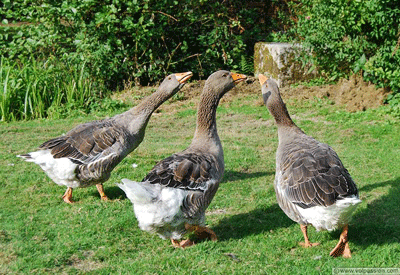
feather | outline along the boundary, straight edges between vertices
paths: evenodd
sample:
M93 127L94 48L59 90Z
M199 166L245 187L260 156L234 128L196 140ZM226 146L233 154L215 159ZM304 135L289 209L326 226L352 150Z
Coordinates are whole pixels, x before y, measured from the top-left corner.
M182 153L178 154L175 154L163 160L154 167L143 180L152 184L159 184L166 187L181 188L179 189L198 191L203 191L208 188L207 183L210 179L210 175L215 172L216 160L212 155L193 153Z

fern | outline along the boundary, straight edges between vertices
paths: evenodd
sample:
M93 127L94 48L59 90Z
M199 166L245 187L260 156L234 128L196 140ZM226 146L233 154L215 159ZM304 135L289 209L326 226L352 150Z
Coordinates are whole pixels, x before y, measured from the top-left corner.
M242 55L240 61L240 72L248 75L253 74L254 74L254 62L252 57L248 57L244 55Z

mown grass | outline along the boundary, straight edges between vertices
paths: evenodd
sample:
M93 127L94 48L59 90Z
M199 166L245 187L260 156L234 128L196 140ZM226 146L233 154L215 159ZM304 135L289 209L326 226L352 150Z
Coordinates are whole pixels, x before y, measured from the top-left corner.
M338 240L339 232L317 232L310 227L310 239L322 245L306 250L297 244L303 239L299 226L290 220L278 207L272 185L275 171L275 153L278 142L275 123L263 104L258 90L251 94L234 93L222 101L217 112L218 131L225 151L226 171L218 192L207 212L207 224L218 234L219 242L204 241L185 250L174 249L168 241L139 230L130 202L115 184L123 178L141 180L157 161L188 146L194 133L195 107L191 102L175 105L167 102L151 119L143 143L116 168L105 189L112 202L101 202L95 187L74 190L75 205L63 204L61 197L65 189L56 185L35 165L18 160L15 155L35 149L41 142L64 133L79 123L100 118L103 114L56 120L40 120L5 123L0 125L0 188L0 274L54 273L77 274L253 274L332 274L332 268L345 267L400 267L400 138L400 121L378 109L357 113L348 113L324 100L306 101L286 100L289 110L297 124L307 133L332 146L337 152L357 183L363 202L355 213L349 234L353 259L331 258L328 254ZM138 168L131 168L134 163L138 164Z

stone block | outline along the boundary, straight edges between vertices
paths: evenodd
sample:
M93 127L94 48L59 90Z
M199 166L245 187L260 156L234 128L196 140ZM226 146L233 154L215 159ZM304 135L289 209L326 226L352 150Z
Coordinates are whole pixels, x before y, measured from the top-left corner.
M301 45L297 44L283 43L275 43L259 42L255 44L254 63L254 72L256 77L260 73L273 78L278 82L279 87L287 86L294 83L308 80L316 77L316 71L309 72L311 65L303 66L302 62L298 58L299 54L299 50L301 50Z

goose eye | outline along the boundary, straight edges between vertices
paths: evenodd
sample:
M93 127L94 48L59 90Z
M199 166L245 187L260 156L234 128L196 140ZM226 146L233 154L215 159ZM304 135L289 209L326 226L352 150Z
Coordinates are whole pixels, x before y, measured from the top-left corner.
M224 75L223 73L223 77L227 77L229 75L225 73Z
M172 78L173 77L168 77L168 80L171 80Z

